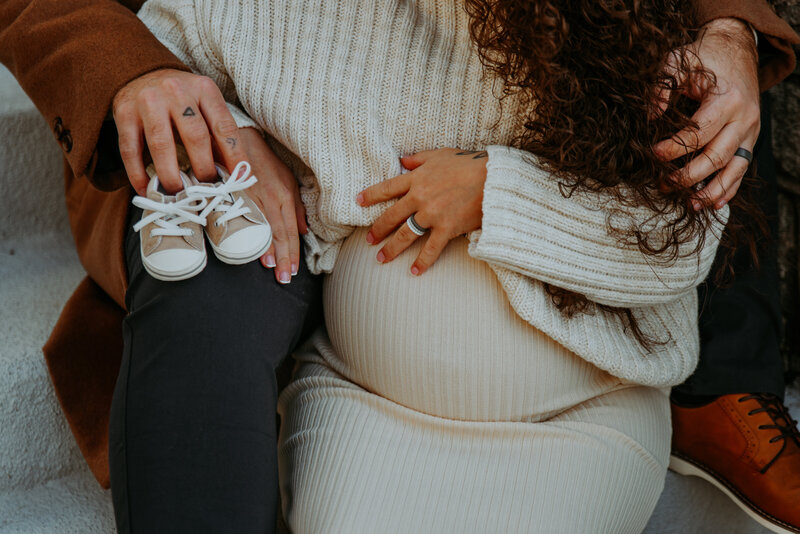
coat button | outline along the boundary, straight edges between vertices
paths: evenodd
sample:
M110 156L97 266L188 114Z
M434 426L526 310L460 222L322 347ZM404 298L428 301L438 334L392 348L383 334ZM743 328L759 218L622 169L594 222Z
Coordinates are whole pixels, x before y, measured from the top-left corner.
M53 130L56 135L56 137L60 139L63 133L63 123L61 117L56 117L54 121L53 128Z
M73 145L72 136L71 138L70 130L64 130L62 134L59 138L60 143L65 152L69 153L72 149Z

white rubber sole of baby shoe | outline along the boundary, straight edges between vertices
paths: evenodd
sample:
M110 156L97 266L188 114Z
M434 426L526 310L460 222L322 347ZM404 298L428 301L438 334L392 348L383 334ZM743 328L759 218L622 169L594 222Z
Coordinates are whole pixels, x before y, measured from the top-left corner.
M199 263L177 272L167 272L159 269L148 263L143 254L142 256L142 262L145 269L152 277L162 281L172 282L179 281L191 278L203 271L207 264L207 256L203 255Z
M216 246L209 239L209 243L216 257L222 262L233 265L242 265L253 261L264 255L269 248L272 242L272 236L270 232L270 236L265 245L258 246L253 249L239 254L233 255L227 253Z

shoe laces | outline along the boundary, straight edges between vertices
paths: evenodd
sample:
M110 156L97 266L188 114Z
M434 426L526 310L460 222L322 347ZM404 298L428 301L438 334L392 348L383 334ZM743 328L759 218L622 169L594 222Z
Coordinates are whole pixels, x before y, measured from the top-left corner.
M800 431L797 427L797 422L792 418L783 402L776 395L764 393L744 395L738 399L738 402L744 402L750 400L757 400L761 406L750 411L746 414L750 416L760 413L767 413L775 424L763 425L759 425L758 429L768 430L769 429L777 430L778 434L769 439L769 443L775 443L782 440L782 447L769 463L760 471L763 475L775 462L779 458L786 448L787 444L787 440L792 440L800 448Z
M232 193L246 190L257 182L257 178L250 174L251 168L248 162L242 160L234 169L226 181L220 181L213 184L194 185L186 189L190 197L207 199L208 203L199 215L204 218L213 211L224 213L214 222L217 226L242 215L249 213L251 209L244 206L244 199L240 197L235 199Z
M196 214L207 206L207 201L202 198L187 196L179 200L165 196L163 201L158 201L145 197L137 196L132 199L133 205L152 212L134 225L133 229L137 232L150 223L154 223L158 227L151 230L150 236L190 236L195 232L190 228L180 227L184 222L194 222L201 225L206 225L205 217Z

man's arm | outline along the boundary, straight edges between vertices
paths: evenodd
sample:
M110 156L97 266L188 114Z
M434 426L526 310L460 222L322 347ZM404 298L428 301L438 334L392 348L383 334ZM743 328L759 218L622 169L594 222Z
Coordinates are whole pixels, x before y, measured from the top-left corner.
M695 209L706 207L719 209L734 197L749 165L748 160L734 155L739 147L752 152L760 129L760 110L759 93L785 78L794 69L795 57L790 44L800 41L789 25L777 16L764 0L694 0L697 22L703 25L698 40L687 47L691 52L690 63L699 60L714 76L716 83L690 77L684 81L681 91L701 104L692 118L698 127L678 132L670 139L657 144L654 149L664 159L673 160L689 153L696 154L676 177L677 183L690 187L714 175L696 196ZM757 51L751 28L757 29L761 36Z
M5 0L0 3L0 61L8 67L50 125L60 143L68 162L76 176L86 175L100 189L109 190L127 185L128 181L124 174L118 173L115 180L93 175L98 158L97 144L101 128L111 108L113 98L124 85L144 74L160 69L189 70L164 47L136 17L132 9L139 8L139 2L129 2L130 8L109 0Z
M181 189L175 152L176 131L186 149L196 175L202 180L215 178L213 144L222 163L231 169L241 160L249 159L260 181L250 193L267 216L273 230L273 245L261 260L265 267L275 267L275 277L291 276L300 260L298 232L306 233L305 215L295 178L257 132L239 129L218 87L209 78L192 73L188 66L165 47L135 15L143 1L131 0L0 0L0 62L7 65L51 126L75 175L85 176L100 190L112 190L131 184L141 194L147 183L143 160L146 150L151 156L162 184L169 190Z
M763 51L759 68L759 82L761 91L765 91L785 78L794 70L796 60L792 45L800 44L800 38L786 22L779 17L765 0L694 0L697 24L701 26L715 19L726 18L737 18L750 24L763 38L759 48Z

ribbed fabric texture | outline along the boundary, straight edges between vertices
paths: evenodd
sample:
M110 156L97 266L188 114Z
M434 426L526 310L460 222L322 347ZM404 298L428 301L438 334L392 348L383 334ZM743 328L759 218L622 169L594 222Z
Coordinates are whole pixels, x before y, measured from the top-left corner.
M657 229L667 221L618 204L611 195L559 195L552 177L541 171L532 155L504 148L521 128L512 97L501 107L497 97L500 82L485 75L468 34L469 18L460 2L449 0L347 0L334 2L238 0L150 0L139 15L162 41L194 70L215 79L229 102L239 125L257 127L274 137L276 149L301 180L311 231L306 237L307 257L313 272L332 271L343 239L357 227L369 226L386 207L359 208L354 199L361 189L400 174L399 155L446 146L474 149L490 146L482 232L471 235L471 254L491 265L519 316L586 360L628 381L663 387L684 381L696 365L698 353L696 285L708 274L721 228L710 230L702 253L665 265L641 254L635 244L618 239L608 226L644 225ZM634 307L645 331L666 342L649 355L616 317L600 312L564 318L546 294L541 281L581 292L600 303Z
M422 249L422 242L415 243L404 258L382 266L373 259L377 249L365 243L366 229L359 229L345 240L333 273L326 277L323 296L329 342L316 343L317 348L331 369L365 389L414 410L439 417L473 421L537 421L621 386L622 381L580 358L517 316L488 264L468 256L466 239L460 237L450 243L437 262L437 268L418 278L409 273L410 265Z
M279 450L281 487L285 517L294 534L319 533L371 534L376 533L521 533L553 534L574 533L617 534L642 532L663 488L668 456L668 401L657 389L638 387L615 392L545 423L503 423L479 424L428 417L393 404L332 375L326 367L310 364L300 379L292 384L281 399L285 421ZM637 427L633 438L625 433L628 425ZM660 442L648 451L647 444Z
M279 446L280 478L284 515L294 534L327 533L370 534L378 533L461 534L494 532L508 534L561 534L566 533L629 534L642 532L664 486L669 450L669 418L667 397L659 390L640 386L617 391L565 412L545 423L473 423L426 416L369 393L340 378L323 365L307 364L279 400L283 423Z
M642 531L662 489L669 453L669 407L665 391L627 384L569 352L515 315L489 266L469 256L464 238L450 244L425 282L410 276L407 264L377 264L361 230L346 238L333 273L326 278L324 294L328 333L321 329L296 356L302 365L278 402L282 423L279 445L280 473L285 516L294 533L566 533L633 533Z

